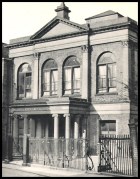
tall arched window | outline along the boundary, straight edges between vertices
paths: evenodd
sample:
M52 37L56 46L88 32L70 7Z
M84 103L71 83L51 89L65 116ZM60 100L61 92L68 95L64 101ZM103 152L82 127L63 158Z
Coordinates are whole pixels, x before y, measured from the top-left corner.
M110 52L106 52L108 53L105 53L101 56L100 57L97 64L97 92L100 93L112 92L116 92L116 62L114 61L114 57L112 53Z
M27 64L24 64L19 67L18 74L18 89L17 87L18 91L18 98L20 99L27 98L31 98L32 96L31 89L31 85L32 71L30 65L26 63Z
M80 64L77 60L75 56L72 56L70 57L65 61L64 66L64 95L75 94L79 94L80 92Z
M44 63L42 70L42 96L48 96L57 95L58 77L58 68L56 62L52 59L48 60Z

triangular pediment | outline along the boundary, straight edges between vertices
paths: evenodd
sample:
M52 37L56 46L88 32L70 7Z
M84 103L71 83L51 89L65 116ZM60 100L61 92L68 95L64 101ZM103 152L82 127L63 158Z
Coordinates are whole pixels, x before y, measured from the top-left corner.
M58 36L72 33L87 30L87 28L82 26L82 25L77 24L66 19L61 18L56 16L54 19L53 19L47 24L38 31L33 35L32 35L30 39L48 38L49 37Z

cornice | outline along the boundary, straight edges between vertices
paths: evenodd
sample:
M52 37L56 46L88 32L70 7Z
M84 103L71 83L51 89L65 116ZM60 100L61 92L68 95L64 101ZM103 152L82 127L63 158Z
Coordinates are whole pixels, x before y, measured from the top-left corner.
M9 47L7 48L11 49L23 47L30 46L40 43L48 42L58 40L67 39L65 38L70 38L83 35L87 35L88 33L88 31L86 30L82 31L72 33L66 34L65 34L57 36L50 37L42 39L35 39L23 42L13 44L9 44L5 47Z
M69 33L56 36L44 38L45 39L30 39L29 41L14 43L16 44L9 44L5 46L8 47L10 49L23 47L30 46L40 43L48 42L58 40L60 40L73 37L84 35L89 34L87 35L92 35L102 33L124 29L130 29L137 33L138 32L137 27L136 25L129 22L125 23L124 23L108 26L103 27L88 29L88 27L85 31L85 29L78 32ZM57 20L62 21L66 21L64 22L70 23L69 21L67 22L66 20L58 18L60 19ZM54 21L55 23L57 22L55 21ZM50 24L53 25L55 24Z
M57 105L55 106L64 105L75 105L73 104L78 105L90 105L89 101L88 103L86 99L81 99L77 98L65 97L67 98L63 98L59 99L61 98L49 99L51 98L45 99L41 99L43 100L37 99L21 100L16 100L14 103L10 104L10 108L14 108L27 107L43 107L52 106Z
M107 26L96 28L92 28L91 30L91 34L95 34L107 32L111 31L118 30L126 28L130 29L136 32L137 32L137 30L136 26L131 24L130 22L128 22L124 23L118 24Z

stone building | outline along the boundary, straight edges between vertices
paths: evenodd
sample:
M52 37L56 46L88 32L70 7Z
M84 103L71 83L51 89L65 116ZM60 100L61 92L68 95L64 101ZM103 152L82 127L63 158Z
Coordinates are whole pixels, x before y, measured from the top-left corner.
M137 23L133 20L118 13L110 10L89 18L85 18L86 24L78 24L70 21L69 13L71 12L67 6L63 3L55 9L57 15L44 26L31 36L11 40L9 45L6 46L9 48L9 58L13 61L12 101L10 109L14 117L13 122L11 126L13 138L15 139L15 144L19 142L18 138L22 138L24 134L29 134L33 137L45 138L52 137L56 139L60 137L77 139L81 137L88 139L92 158L94 159L94 164L96 167L98 162L97 145L100 134L129 134L129 127L130 119L134 117L137 121L137 106L133 101L134 96L129 94L133 86L132 82L137 83Z
M8 116L9 112L8 111L9 98L8 93L8 77L9 75L8 70L9 66L8 55L9 55L8 48L3 47L7 44L2 43L2 159L4 159L6 155L6 146L7 132Z

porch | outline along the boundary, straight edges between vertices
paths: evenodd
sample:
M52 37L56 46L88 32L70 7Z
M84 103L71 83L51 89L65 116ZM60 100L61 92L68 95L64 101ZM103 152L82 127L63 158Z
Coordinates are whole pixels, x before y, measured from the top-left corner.
M50 150L49 145L45 145L46 144L51 143L51 152L53 155L57 152L52 150L55 148L60 152L59 154L61 159L63 154L66 154L66 156L72 156L70 153L74 150L74 156L78 156L78 148L82 144L78 143L78 142L81 137L81 141L85 141L87 133L87 125L88 111L89 103L85 100L78 99L74 98L68 98L58 99L56 98L54 99L38 101L37 100L27 101L17 101L13 104L12 109L14 116L12 123L12 127L13 143L13 149L12 158L15 159L23 156L23 151L24 145L23 138L26 134L29 138L29 149L31 153L32 148L31 142L32 144L36 141L43 141L46 148L43 153L43 158L45 150ZM80 150L82 151L81 158L84 156L83 147L86 144L83 144ZM33 159L33 154L31 158L32 162L38 161ZM35 156L38 150L36 145ZM38 143L38 147L42 144ZM52 141L58 141L56 142L50 142ZM62 149L65 151L63 153ZM43 165L44 162L41 161ZM40 156L41 157L42 153Z

